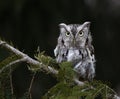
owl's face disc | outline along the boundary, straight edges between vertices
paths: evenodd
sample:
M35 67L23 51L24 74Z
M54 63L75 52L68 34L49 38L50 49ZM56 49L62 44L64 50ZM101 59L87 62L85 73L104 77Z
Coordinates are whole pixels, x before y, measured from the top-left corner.
M85 22L85 23L81 25L79 24L72 24L68 25L64 24L65 23L60 24L60 30L63 41L65 46L74 48L77 47L75 48L80 47L84 47L87 39L89 35L89 28L90 22Z

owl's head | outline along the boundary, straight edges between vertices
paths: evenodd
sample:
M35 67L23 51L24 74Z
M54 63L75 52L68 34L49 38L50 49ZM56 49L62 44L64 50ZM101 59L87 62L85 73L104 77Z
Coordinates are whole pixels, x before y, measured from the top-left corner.
M60 30L60 37L59 41L60 43L60 39L61 41L66 47L79 48L84 48L87 44L91 43L92 40L89 28L90 28L90 22L85 22L82 24L71 24L67 25L64 23L59 24Z

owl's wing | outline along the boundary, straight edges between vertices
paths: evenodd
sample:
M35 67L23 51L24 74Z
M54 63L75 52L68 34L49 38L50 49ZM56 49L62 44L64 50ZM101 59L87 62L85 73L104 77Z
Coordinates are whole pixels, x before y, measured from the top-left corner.
M90 61L94 63L96 62L94 52L94 48L91 44L91 47L90 45L88 49L87 47L87 51L88 55Z
M66 55L68 51L67 50L67 49L62 46L57 45L55 49L54 50L54 54L56 58L56 61L59 63L67 60L67 59Z
M61 52L60 46L58 44L54 50L54 54L56 58L56 60L58 63L62 62L63 58Z
M54 54L56 58L57 57L59 53L59 47L58 44L54 50Z

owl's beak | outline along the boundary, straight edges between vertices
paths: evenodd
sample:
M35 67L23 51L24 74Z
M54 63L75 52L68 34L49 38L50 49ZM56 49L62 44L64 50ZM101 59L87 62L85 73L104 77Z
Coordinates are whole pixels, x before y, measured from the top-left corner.
M73 40L73 45L77 44L76 43L75 37Z

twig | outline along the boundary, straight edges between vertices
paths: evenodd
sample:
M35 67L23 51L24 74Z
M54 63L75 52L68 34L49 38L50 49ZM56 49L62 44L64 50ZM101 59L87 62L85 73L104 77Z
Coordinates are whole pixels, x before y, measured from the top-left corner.
M10 65L10 83L11 91L12 97L14 94L12 81L12 67Z
M0 40L0 45L5 44L5 42L1 42Z
M31 92L32 87L33 83L36 73L37 72L35 72L32 77L30 84L29 91L28 89L28 94L30 97L30 99L32 99Z
M19 59L12 62L5 66L0 69L0 73L2 73L4 70L12 65L25 61L25 58L21 58L23 59Z
M120 97L116 95L114 95L113 99L120 99Z

